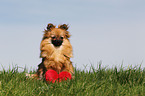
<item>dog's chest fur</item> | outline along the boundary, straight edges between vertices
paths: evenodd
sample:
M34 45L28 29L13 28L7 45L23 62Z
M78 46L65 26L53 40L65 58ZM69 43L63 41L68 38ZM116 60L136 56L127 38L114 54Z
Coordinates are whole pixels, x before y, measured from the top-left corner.
M54 50L51 56L50 55L50 59L53 59L54 61L64 63L64 59L65 60L63 53L62 55L63 46L58 47L54 47L52 43L51 46L52 46Z

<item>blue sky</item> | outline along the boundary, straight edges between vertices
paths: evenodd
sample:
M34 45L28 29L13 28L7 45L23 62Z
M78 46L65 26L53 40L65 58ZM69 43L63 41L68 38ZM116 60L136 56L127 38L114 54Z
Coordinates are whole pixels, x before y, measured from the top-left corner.
M69 30L72 36L70 40L73 46L74 54L74 58L71 59L76 67L80 69L84 69L84 65L87 65L88 70L92 63L95 67L101 60L103 66L113 67L116 66L120 66L123 61L123 66L133 65L134 66L142 64L142 67L145 67L145 5L145 0L40 0L27 0L23 1L19 0L1 0L0 3L0 45L1 43L0 52L0 63L6 70L10 64L17 65L24 68L25 66L29 69L37 69L37 65L42 61L39 57L40 52L39 48L41 40L43 35L43 31L48 23L53 23L56 25L65 23L70 25ZM0 66L0 70L2 69Z

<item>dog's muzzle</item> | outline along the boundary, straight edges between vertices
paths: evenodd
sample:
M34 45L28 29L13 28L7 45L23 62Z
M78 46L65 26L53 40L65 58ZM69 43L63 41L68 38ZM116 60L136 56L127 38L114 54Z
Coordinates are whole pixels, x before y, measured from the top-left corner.
M61 46L63 42L63 40L52 40L52 44L57 47Z

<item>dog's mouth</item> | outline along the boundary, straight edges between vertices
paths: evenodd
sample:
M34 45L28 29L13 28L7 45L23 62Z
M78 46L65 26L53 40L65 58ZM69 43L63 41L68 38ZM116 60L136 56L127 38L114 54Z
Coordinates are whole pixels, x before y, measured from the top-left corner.
M54 46L57 47L61 46L63 42L63 37L59 37L59 38L54 36L54 38L53 36L51 41Z

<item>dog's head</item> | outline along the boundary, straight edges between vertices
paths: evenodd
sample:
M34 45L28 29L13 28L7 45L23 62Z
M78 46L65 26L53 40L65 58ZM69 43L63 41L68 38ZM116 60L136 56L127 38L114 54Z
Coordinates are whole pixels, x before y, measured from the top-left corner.
M68 29L68 25L64 24L58 26L58 28L56 28L56 26L50 23L47 25L47 29L43 32L45 32L43 39L47 38L51 39L51 43L56 47L57 47L61 46L64 40L64 39L68 39L70 36L69 32L67 31Z

